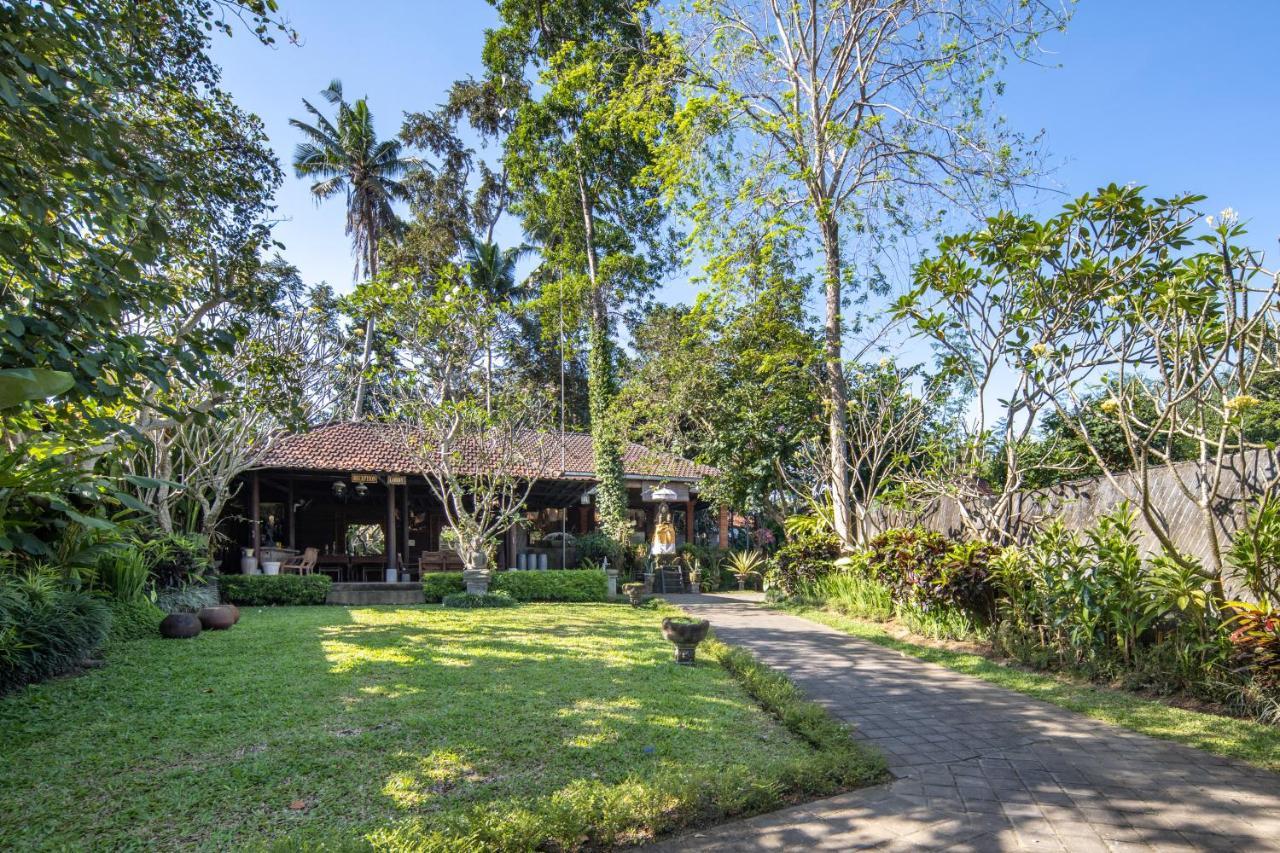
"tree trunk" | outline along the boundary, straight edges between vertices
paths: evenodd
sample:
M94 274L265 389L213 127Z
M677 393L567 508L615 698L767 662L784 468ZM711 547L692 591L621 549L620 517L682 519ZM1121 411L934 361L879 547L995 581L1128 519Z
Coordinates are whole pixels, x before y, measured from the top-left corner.
M855 544L855 534L851 514L847 436L847 387L843 368L842 345L842 296L841 263L838 225L832 218L821 222L822 236L826 264L825 277L826 311L824 341L828 412L830 487L833 509L834 532L847 549Z
M589 332L588 375L589 409L595 471L597 481L596 502L604 531L622 550L628 543L630 532L621 443L609 422L608 412L615 392L612 359L612 345L606 296L597 276L597 258L594 240L594 214L583 174L579 171L578 179L583 220L588 274L591 283Z
M370 363L373 329L373 318L371 314L366 320L365 335L360 370L357 381L357 386L352 421L358 421L362 418L364 400L366 392L366 374ZM366 273L371 278L376 277L378 265L377 244L377 234L371 234L366 262ZM366 222L372 222L372 211L366 210Z

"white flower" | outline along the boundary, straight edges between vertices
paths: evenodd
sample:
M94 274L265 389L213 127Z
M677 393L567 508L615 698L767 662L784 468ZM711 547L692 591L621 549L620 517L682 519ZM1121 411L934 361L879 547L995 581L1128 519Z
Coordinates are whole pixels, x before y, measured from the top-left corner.
M1211 215L1206 215L1205 220L1206 224L1211 227L1214 225L1214 217Z
M1219 217L1223 225L1229 226L1235 224L1238 218L1237 213L1230 206L1219 212Z

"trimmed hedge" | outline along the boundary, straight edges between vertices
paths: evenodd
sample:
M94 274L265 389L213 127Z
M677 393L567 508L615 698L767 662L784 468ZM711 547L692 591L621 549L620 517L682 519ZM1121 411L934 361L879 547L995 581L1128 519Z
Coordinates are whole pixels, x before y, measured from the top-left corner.
M223 575L219 582L222 601L242 606L299 605L320 605L325 603L332 581L326 575Z
M448 594L442 598L443 607L464 609L483 608L512 607L517 605L517 601L505 592L491 592L483 594L472 594L464 592Z
M465 592L465 585L462 572L434 572L421 574L421 582L426 603L440 603L446 595Z
M511 571L494 573L490 586L491 592L506 592L519 601L587 602L607 602L607 578L604 571L594 570L549 570L545 571Z

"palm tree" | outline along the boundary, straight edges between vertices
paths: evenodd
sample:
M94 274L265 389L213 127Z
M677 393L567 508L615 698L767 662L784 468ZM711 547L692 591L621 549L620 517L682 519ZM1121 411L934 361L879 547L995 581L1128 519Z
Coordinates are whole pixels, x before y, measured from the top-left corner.
M310 188L317 204L342 192L346 193L347 213L345 233L350 237L356 262L352 280L359 278L362 266L366 277L375 277L378 271L378 248L381 238L399 233L401 224L392 205L396 200L408 200L409 192L397 179L414 164L413 159L402 156L401 144L394 140L378 140L373 127L373 118L364 97L351 104L344 99L341 81L336 79L320 94L338 109L333 123L306 99L303 105L314 119L314 124L292 118L289 123L303 132L305 140L296 147L293 160L295 172L299 178L317 178ZM357 421L361 416L365 393L365 376L371 356L373 319L371 315L366 322L364 345L353 416Z
M462 242L462 256L469 269L472 286L486 295L495 304L511 305L523 301L526 295L516 279L516 267L518 262L533 250L525 244L514 248L503 249L494 242L483 240L475 235L467 235ZM492 341L486 341L486 412L491 409L491 390L493 366Z

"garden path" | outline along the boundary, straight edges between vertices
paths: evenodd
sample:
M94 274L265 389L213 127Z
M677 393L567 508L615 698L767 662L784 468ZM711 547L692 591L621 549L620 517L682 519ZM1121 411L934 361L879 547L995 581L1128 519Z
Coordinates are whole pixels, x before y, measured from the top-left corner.
M849 636L827 626L768 609L740 595L667 596L692 614L711 620L718 638L750 651L763 662L785 673L811 698L857 728L858 736L882 750L894 778L891 783L688 834L654 845L659 851L809 849L1130 851L1135 850L1280 850L1280 775L1182 745L1123 730L978 679Z

